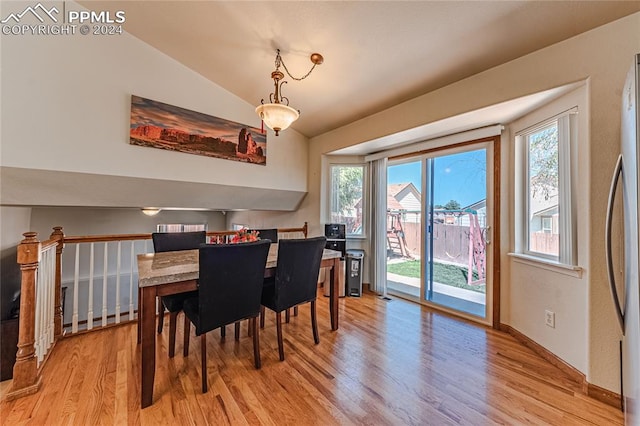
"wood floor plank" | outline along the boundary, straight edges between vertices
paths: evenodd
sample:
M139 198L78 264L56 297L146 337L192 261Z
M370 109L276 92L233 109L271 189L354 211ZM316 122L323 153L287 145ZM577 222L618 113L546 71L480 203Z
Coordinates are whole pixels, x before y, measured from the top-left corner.
M308 309L301 309L300 314L283 327L286 361L279 362L274 317L268 314L265 328L260 331L262 369L256 370L253 364L252 341L243 325L240 341L235 341L232 333L223 340L217 330L207 335L207 375L209 393L201 393L200 338L191 331L191 354L182 357L182 315L178 320L176 356L168 359L168 329L157 337L156 379L152 406L140 410L140 348L137 344L135 324L128 324L61 340L44 368L42 391L18 400L0 402L0 422L4 425L76 425L99 424L132 425L190 424L197 425L388 425L411 424L462 425L517 424L586 425L622 425L622 412L583 394L580 384L507 334L443 314L403 300L385 301L368 293L360 298L341 298L339 305L341 323L338 332L331 332L326 301L321 295L318 305L319 345L314 345ZM0 392L6 392L7 387L3 382Z

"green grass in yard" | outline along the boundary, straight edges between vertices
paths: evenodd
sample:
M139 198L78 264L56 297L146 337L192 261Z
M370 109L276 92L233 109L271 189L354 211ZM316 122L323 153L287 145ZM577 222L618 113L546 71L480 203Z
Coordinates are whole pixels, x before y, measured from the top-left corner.
M439 283L453 286L482 293L486 292L486 285L471 286L467 285L467 269L459 266L434 262L433 273L434 271L434 281ZM405 262L399 263L387 264L387 270L388 272L408 277L420 278L420 261L416 260L410 260ZM474 280L478 279L478 275L474 271L473 276Z

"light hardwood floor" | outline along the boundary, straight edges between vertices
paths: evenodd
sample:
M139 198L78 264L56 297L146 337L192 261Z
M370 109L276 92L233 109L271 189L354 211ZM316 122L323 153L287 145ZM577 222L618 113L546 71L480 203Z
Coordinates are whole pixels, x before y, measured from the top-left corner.
M621 411L579 393L580 386L559 370L504 333L472 324L402 300L384 301L368 293L360 298L347 298L340 301L340 330L330 332L327 299L319 295L318 312L321 343L313 346L308 306L301 307L299 315L283 326L286 360L279 363L273 314L267 316L266 328L261 332L262 370L254 370L251 341L244 324L240 342L234 342L232 328L228 329L226 341L221 342L218 331L210 333L207 340L209 393L202 395L200 387L200 339L191 335L191 354L185 359L182 355L182 314L179 318L175 359L167 358L167 331L158 337L157 367L153 406L140 410L140 357L135 325L131 324L61 340L45 367L43 389L37 394L0 405L0 423L4 425L111 424L123 425L198 424L332 425L365 424L375 425L524 424L572 425L577 424L613 425L624 423Z

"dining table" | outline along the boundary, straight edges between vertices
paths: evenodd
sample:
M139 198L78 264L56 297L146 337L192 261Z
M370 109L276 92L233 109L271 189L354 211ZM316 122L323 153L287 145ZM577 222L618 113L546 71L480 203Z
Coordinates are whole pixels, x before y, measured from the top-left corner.
M141 254L137 256L139 294L138 295L138 344L141 344L141 407L145 408L151 405L153 401L153 390L155 374L156 350L156 332L155 327L156 311L156 298L163 296L196 290L199 273L199 250L190 250ZM341 252L329 249L324 249L320 268L330 268L330 293L329 297L331 329L335 331L339 326L338 303L339 291L338 286L340 281L339 277ZM265 278L274 276L277 268L278 244L271 244L265 268Z

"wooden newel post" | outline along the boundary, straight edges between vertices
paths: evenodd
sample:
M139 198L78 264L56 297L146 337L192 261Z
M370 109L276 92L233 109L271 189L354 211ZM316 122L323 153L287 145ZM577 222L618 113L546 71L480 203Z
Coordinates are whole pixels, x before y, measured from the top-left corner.
M21 269L21 282L19 332L18 348L13 373L13 382L8 397L18 397L37 392L41 383L38 375L37 360L35 354L35 305L36 273L40 257L40 243L35 232L27 232L23 234L25 238L17 248L17 261Z
M54 239L57 241L56 254L55 283L55 295L54 318L54 336L56 340L62 336L63 330L63 321L62 300L61 275L61 257L64 246L64 234L60 225L52 228L54 229L49 239Z

